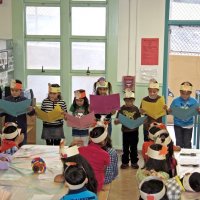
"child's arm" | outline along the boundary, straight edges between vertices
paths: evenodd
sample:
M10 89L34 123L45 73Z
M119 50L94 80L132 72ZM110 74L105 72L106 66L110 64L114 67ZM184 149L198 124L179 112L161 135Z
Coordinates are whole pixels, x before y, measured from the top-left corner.
M118 118L119 112L121 111L118 111L117 114L116 119L115 117L114 124L116 125L120 124L120 122Z

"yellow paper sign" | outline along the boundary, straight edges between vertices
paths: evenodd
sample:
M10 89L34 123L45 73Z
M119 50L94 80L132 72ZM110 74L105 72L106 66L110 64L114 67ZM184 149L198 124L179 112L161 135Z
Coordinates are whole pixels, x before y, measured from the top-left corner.
M144 100L142 100L142 107L140 107L144 110L145 114L153 118L154 119L158 119L158 118L163 116L166 115L166 111L163 108L165 104L165 101L163 96L160 98L155 102L148 102Z
M57 120L62 119L64 118L63 111L60 106L61 105L56 105L54 109L53 110L49 112L45 112L41 110L41 109L36 106L35 109L35 110L37 117L46 122L53 122Z

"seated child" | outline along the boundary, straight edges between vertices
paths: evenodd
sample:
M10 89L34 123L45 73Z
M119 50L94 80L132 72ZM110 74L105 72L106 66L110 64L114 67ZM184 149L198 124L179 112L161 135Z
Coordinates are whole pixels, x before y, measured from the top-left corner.
M107 184L111 183L118 175L118 157L117 152L112 146L112 141L109 135L108 135L106 139L105 140L105 144L102 148L106 151L107 151L110 157L110 163L106 168L105 174L104 187Z
M0 153L0 170L6 170L10 167L9 166L12 159L11 155L2 153Z
M139 200L168 200L168 198L166 194L166 189L165 185L161 179L155 176L150 176L146 178L140 183L139 188L140 192L140 196Z
M105 170L108 165L109 167L110 162L110 158L109 153L102 149L102 146L103 148L105 142L104 142L107 137L108 133L108 125L105 124L100 121L94 126L94 127L90 129L90 141L88 145L89 146L85 146L79 147L79 151L82 156L89 162L94 171L94 173L98 183L98 187L97 190L98 192L102 190L104 182L105 176Z
M2 137L0 150L1 154L2 152L7 154L11 154L11 155L15 153L18 149L19 144L23 142L24 136L25 135L21 134L20 135L21 129L18 129L18 125L13 122L10 122L6 123L2 130Z
M92 192L97 193L97 182L92 168L85 158L79 154L78 148L77 146L73 146L65 149L64 147L64 143L62 142L61 141L60 149L61 159L63 163L63 172L67 167L66 163L69 162L75 162L83 167L87 175L88 181L86 185L85 185L87 189L91 191ZM63 173L58 175L54 178L54 182L56 182L60 183L65 181Z
M69 162L68 161L67 166L64 172L64 176L66 183L67 184L69 188L69 192L64 196L60 199L63 200L74 200L74 199L78 200L89 199L93 200L97 200L97 198L96 194L86 189L85 185L87 184L88 180L86 172L84 168L80 165L74 162Z
M142 148L142 155L145 163L147 161L148 157L146 153L147 153L148 147L152 144L154 144L155 139L159 134L167 132L166 131L166 127L165 125L161 123L154 122L150 124L150 127L148 131L148 136L149 140L148 141L144 141Z
M144 178L145 178L148 176L156 176L160 177L163 181L165 181L169 179L169 171L166 159L167 149L168 148L159 144L152 144L152 145L148 147L148 149L147 154L149 158L145 164L144 168L140 169L138 169L136 174L136 178L139 184Z
M196 172L191 173L185 174L183 178L181 179L177 176L172 178L168 180L167 180L166 184L167 190L167 195L169 200L180 200L181 198L181 194L183 191L196 192L200 192L200 173Z

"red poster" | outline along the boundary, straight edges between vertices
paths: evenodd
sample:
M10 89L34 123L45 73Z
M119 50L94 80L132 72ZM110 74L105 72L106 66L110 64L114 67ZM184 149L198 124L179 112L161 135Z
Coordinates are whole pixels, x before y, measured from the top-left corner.
M158 65L158 61L159 47L159 38L142 38L141 43L141 65Z

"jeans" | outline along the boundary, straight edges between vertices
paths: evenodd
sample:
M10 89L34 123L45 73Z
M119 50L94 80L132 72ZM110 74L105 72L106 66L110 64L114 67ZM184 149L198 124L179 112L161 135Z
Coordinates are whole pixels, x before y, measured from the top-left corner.
M138 156L137 147L139 139L138 136L139 133L137 129L136 131L128 132L123 132L122 134L123 144L123 148L122 163L124 164L128 164L129 162L129 160L131 160L131 163L134 164L138 162ZM130 158L129 157L130 155Z
M176 140L176 145L181 147L182 148L191 148L192 145L191 144L192 134L193 128L191 128L189 129L178 126L175 125L174 128Z

